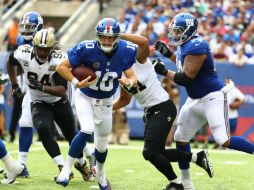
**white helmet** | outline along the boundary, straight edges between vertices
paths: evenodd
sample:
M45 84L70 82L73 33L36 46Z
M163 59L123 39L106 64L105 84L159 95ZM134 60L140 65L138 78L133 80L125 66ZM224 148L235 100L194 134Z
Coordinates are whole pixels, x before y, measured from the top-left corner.
M35 35L33 39L33 44L34 48L35 56L38 61L42 63L46 62L54 49L55 45L56 45L56 41L54 33L50 30L46 29L41 29L43 30L38 31Z

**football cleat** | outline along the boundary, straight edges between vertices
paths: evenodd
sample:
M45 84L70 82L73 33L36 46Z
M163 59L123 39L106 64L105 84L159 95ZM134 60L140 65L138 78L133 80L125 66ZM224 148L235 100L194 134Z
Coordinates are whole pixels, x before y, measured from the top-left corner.
M104 172L100 174L96 172L96 167L93 167L92 170L92 172L95 177L98 181L99 189L102 190L111 190L111 186L110 183L106 177L105 173Z
M171 183L167 185L165 189L162 190L184 190L184 188L183 184L179 184L171 182L169 182Z
M74 177L74 173L72 171L69 176L69 180L73 179ZM61 173L63 166L62 165L58 165L58 168Z
M86 163L82 165L77 162L75 162L74 167L80 172L82 176L85 181L94 181L94 177L92 173L89 168L88 169L87 163Z
M65 187L69 184L69 180L65 178L59 178L59 176L55 177L54 178L54 182L55 180L56 184L61 185L64 187Z
M204 150L197 153L197 160L196 164L205 170L208 174L210 178L212 178L214 174L213 169L213 167L211 163L208 159L208 151L206 150Z
M8 82L9 80L9 75L4 73L0 73L0 85L2 85Z
M21 164L25 167L24 168L20 174L19 173L18 177L26 178L29 178L29 173L25 164Z
M195 187L191 179L181 179L181 181L184 187L184 190L195 190Z
M11 184L15 182L17 176L23 171L24 167L24 165L18 163L14 163L11 167L7 168L7 172L8 172L6 176L4 177L7 177L0 182L3 184Z

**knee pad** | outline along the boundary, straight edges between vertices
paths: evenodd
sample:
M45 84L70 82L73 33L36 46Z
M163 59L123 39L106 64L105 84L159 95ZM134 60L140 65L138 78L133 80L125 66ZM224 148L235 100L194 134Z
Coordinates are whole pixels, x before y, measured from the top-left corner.
M147 150L143 150L142 154L143 154L144 159L147 160L151 161L155 159L157 155L157 152L152 150L146 149Z

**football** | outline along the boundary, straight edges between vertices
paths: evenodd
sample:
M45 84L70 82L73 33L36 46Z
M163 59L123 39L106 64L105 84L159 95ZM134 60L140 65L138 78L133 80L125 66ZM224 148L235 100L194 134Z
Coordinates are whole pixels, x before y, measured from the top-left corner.
M90 78L89 82L93 81L97 77L94 71L93 71L89 68L83 65L77 67L73 69L72 68L72 73L74 77L75 77L80 81L84 80L85 79L89 76L91 76L91 80Z

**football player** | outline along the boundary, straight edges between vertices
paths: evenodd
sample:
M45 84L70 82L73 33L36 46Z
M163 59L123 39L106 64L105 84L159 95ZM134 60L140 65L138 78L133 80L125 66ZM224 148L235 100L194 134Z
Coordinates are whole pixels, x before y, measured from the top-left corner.
M28 83L31 100L31 108L33 124L37 130L38 133L44 147L48 153L58 166L60 172L64 164L64 160L53 134L51 128L54 127L54 121L57 123L65 137L70 144L76 133L73 113L69 102L66 95L67 81L62 78L55 70L57 64L68 57L65 52L60 50L55 49L56 42L54 34L50 30L42 29L36 33L33 39L33 46L28 45L28 44L20 46L11 56L7 66L12 84L13 86L17 84L16 74L14 69L15 65L22 67L26 78L27 85ZM92 180L92 176L87 169L86 164L82 157L82 153L78 155L79 170L85 180ZM70 174L70 178L72 178L74 174Z
M176 107L166 91L162 87L160 82L157 77L152 64L148 58L149 52L148 40L144 37L132 34L121 34L121 39L127 40L138 45L137 61L132 67L137 75L138 83L137 87L129 89L121 88L120 96L113 105L113 110L118 109L126 105L131 101L132 95L136 98L145 111L145 122L144 143L143 154L144 158L153 164L170 182L164 190L184 190L183 185L174 172L170 162L184 161L193 162L205 169L211 178L213 174L213 169L208 159L208 155L207 151L202 151L198 153L186 153L176 149L165 149L166 138L171 128L177 114Z
M59 176L55 179L57 184L65 186L69 183L68 177L75 159L81 152L87 141L88 135L94 133L96 167L94 167L92 171L98 180L98 185L101 190L111 190L110 184L105 174L104 165L107 155L108 137L111 131L112 125L112 100L118 86L119 82L128 88L136 86L137 81L134 73L131 67L135 61L136 53L136 47L131 43L123 40L119 40L120 30L118 22L112 18L105 18L100 20L95 29L97 40L84 41L78 44L68 51L68 59L65 59L62 63L57 66L57 72L79 89L76 91L75 98L75 102L77 114L81 127L80 131L73 140L70 148L65 166ZM70 70L72 68L78 67L80 65L84 65L90 68L96 73L97 77L94 81L88 83L90 76L82 81L78 81L78 79L73 76ZM126 78L121 78L122 72L125 74Z
M24 81L25 75L20 75L17 82L12 85L14 101L15 101L14 106L15 111L13 111L13 115L12 120L10 127L10 135L11 141L14 141L15 135L15 131L17 126L18 118L19 120L20 131L19 138L19 148L18 161L26 167L19 176L22 177L27 178L29 177L29 173L26 166L28 153L32 143L33 133L33 126L31 113L30 100L30 96L29 89ZM35 33L43 28L43 20L39 13L35 12L27 12L22 18L19 25L19 34L17 38L17 42L18 46L28 44L32 47L33 36L34 38ZM19 114L17 119L15 115L20 109L21 113L21 117ZM10 56L13 56L13 52L12 52ZM7 66L8 72L11 72L8 68ZM21 109L21 103L22 105L22 112ZM25 95L22 93L26 92ZM10 68L13 69L14 67Z
M176 83L185 87L188 95L188 98L180 111L178 121L178 126L174 136L178 149L186 152L190 152L190 146L189 142L198 130L207 122L215 139L216 142L224 147L252 154L254 153L254 145L246 140L245 138L237 136L230 137L229 130L227 97L226 93L228 93L234 86L232 82L224 86L222 81L219 80L215 67L214 60L208 42L197 33L198 23L197 19L193 15L186 13L178 13L173 19L169 26L169 32L168 36L171 45L177 46L176 56L163 42L158 41L155 45L155 48L162 54L176 63L178 70L179 71L175 72L166 69L164 65L158 60L154 62L156 72L167 77ZM181 177L185 189L195 189L190 177L189 166L189 162L179 162L179 166L181 170Z

